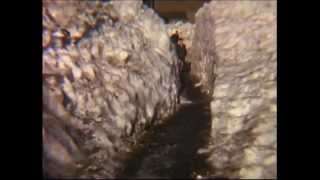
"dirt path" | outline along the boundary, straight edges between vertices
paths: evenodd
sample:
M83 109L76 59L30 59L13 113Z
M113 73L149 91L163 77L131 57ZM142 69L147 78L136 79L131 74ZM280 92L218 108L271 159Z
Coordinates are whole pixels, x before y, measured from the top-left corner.
M193 102L189 104L182 105L177 113L169 120L165 124L152 128L140 143L141 147L136 150L132 155L132 159L129 160L123 172L120 173L119 178L191 178L196 176L199 174L206 174L208 167L203 157L196 152L208 143L208 139L210 135L211 123L211 116L209 102L209 98L204 95L200 92L200 88L194 88L190 79L188 79L188 86L186 89L186 97Z

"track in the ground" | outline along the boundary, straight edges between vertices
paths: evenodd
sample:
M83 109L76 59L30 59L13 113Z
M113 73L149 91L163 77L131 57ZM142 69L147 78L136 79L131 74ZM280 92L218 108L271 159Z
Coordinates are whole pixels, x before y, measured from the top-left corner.
M196 174L205 174L209 169L205 161L205 157L198 154L197 151L208 143L208 139L210 135L211 123L210 102L209 98L200 92L200 88L195 88L189 79L187 84L186 93L187 98L194 103L181 106L177 113L162 125L152 128L147 134L140 143L142 146L135 151L127 163L125 169L119 175L120 178L194 178Z

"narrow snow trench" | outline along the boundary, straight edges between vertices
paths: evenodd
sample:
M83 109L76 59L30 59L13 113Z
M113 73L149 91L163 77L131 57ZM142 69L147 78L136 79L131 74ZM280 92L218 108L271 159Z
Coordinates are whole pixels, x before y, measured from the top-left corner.
M118 177L121 178L194 178L200 175L205 175L209 173L209 167L206 163L205 159L206 157L198 153L198 150L206 146L210 133L211 125L210 98L200 92L200 87L196 88L191 77L187 77L186 84L185 97L193 103L182 104L179 108L178 112L173 116L164 124L151 128L149 132L142 139L139 143L139 147L133 152L123 171L119 173Z

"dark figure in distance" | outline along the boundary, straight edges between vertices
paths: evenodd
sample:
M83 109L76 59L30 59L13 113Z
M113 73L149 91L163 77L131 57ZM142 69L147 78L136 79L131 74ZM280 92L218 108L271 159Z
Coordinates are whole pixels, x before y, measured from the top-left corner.
M181 83L178 92L178 102L180 105L180 97L184 90L185 90L186 84L186 79L190 70L190 64L185 61L185 58L187 54L186 48L182 40L179 36L177 30L171 37L171 41L172 41L174 45L179 59L178 64L178 71L180 82Z

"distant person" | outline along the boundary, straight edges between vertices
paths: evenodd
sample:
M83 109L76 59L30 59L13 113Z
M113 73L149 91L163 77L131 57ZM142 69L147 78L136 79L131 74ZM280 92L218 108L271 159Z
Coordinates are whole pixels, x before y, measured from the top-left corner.
M178 90L178 102L180 105L180 97L185 89L187 82L187 77L190 70L190 67L188 63L186 63L185 59L187 54L186 47L179 35L177 30L170 38L175 47L178 58L178 71L180 82L180 86Z
M177 30L173 35L171 35L170 39L173 44L175 45L179 44L178 43L179 38L180 40L179 35Z

